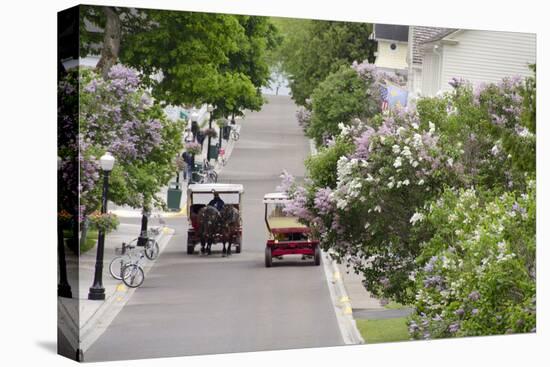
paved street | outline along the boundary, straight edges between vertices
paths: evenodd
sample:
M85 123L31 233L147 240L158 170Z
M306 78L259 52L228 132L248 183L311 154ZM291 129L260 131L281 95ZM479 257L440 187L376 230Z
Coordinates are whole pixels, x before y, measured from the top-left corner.
M220 177L219 182L242 183L245 188L243 226L243 253L222 259L220 246L210 257L186 254L187 227L186 218L166 219L166 225L176 229L174 236L149 273L142 287L138 289L104 334L85 352L84 361L112 360L296 348L343 345L322 266L312 266L310 261L303 261L298 257L284 262L275 260L273 268L264 268L264 253L266 233L263 217L262 197L266 193L274 190L280 181L279 175L284 168L299 177L304 173L303 161L309 150L309 145L294 117L295 107L288 96L271 96L262 111L248 114L242 122L241 137Z

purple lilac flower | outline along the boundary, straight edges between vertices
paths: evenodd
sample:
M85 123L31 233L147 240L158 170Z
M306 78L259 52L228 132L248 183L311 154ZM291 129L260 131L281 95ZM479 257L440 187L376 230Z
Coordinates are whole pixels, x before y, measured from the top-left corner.
M473 290L468 296L468 298L472 301L478 301L480 298L480 294L477 290Z
M465 312L463 308L461 308L457 309L454 313L456 313L454 314L460 317L464 315Z
M452 323L451 325L450 323L448 330L452 333L456 333L459 329L459 324L457 323Z
M314 202L315 207L319 212L319 214L324 215L328 214L332 211L334 207L334 203L332 199L332 190L329 188L324 188L318 190L315 195Z
M355 139L356 151L355 149L354 157L357 158L368 159L370 151L371 137L375 134L375 130L370 127L366 127L368 128L361 134L361 136Z
M473 309L472 310L472 315L477 315L479 312L480 311L476 308L475 308Z

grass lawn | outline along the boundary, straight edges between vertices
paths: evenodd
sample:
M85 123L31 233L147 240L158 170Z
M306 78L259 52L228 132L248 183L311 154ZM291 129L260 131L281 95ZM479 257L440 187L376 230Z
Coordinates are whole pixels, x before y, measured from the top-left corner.
M403 317L404 318L398 318L374 320L356 320L358 328L362 336L366 343L377 343L409 340L408 329L406 323L407 318Z
M401 304L394 301L390 301L387 305L384 306L385 308L390 309L401 309L407 307L407 306Z
M86 238L86 242L80 248L80 253L84 253L95 247L98 237L98 231L96 230L88 230ZM66 230L64 232L64 236L66 240L72 239L72 231Z

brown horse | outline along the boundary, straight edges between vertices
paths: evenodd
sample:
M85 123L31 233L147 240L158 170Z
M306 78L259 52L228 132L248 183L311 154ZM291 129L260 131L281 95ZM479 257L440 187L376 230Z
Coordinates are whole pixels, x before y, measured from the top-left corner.
M229 257L231 254L231 246L234 242L238 234L239 230L241 226L241 220L239 211L235 207L231 205L225 205L220 214L221 218L220 225L220 235L223 246L222 252L224 257L226 253ZM228 244L227 251L226 250L226 243Z
M217 235L220 231L220 214L218 210L212 206L205 206L199 210L198 214L199 228L199 236L201 244L201 254L206 252L209 256L211 253L211 247L215 240Z

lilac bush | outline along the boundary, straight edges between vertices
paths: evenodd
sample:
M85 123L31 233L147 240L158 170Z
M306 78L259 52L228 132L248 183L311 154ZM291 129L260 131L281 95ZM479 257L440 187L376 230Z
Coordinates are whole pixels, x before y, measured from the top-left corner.
M536 323L535 284L536 280L535 253L535 222L536 202L534 181L529 181L525 193L509 192L486 202L487 193L478 193L475 189L447 190L423 212L423 219L415 225L415 232L430 232L429 239L421 245L423 251L417 258L418 271L415 275L416 284L415 313L410 319L409 328L412 336L419 339L460 336L486 335L534 331Z
M122 65L115 65L109 71L105 79L92 69L83 69L80 74L79 129L79 158L80 173L79 186L81 219L99 208L101 195L99 157L108 151L116 158L116 164L111 174L110 199L116 203L141 208L155 204L162 205L162 200L155 195L175 172L174 158L181 148L181 123L167 121L163 112L140 83L141 79L136 70Z

